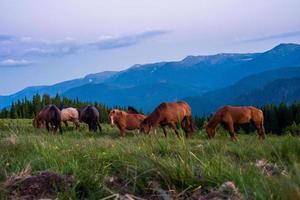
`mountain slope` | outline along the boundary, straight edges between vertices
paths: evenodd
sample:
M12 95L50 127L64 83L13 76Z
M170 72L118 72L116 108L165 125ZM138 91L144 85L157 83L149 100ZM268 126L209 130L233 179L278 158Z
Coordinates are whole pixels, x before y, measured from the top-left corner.
M8 106L14 101L27 97L28 99L32 98L33 95L38 93L41 94L48 94L52 96L58 93L60 94L72 88L80 86L91 83L95 83L95 84L104 82L107 79L117 73L112 71L107 71L105 72L98 73L96 74L92 74L88 75L83 78L71 80L48 86L46 86L28 87L12 95L6 96L0 96L0 109L4 107Z
M298 78L283 79L279 79L269 83L262 88L260 89L253 90L246 94L238 97L235 100L236 103L242 105L256 105L261 106L267 103L271 103L278 104L282 102L288 103L289 104L300 100L300 77L296 77Z
M234 105L262 105L273 102L275 103L279 103L282 101L286 101L288 103L298 99L289 93L293 91L292 85L288 85L288 81L295 81L292 83L298 83L294 79L300 78L300 67L287 67L268 71L246 77L234 84L225 88L203 94L202 96L185 98L186 101L190 103L193 109L194 113L198 114L205 115L209 114L214 111L219 107L223 105L229 104ZM282 83L283 87L286 91L280 88ZM282 94L286 94L286 98L283 98ZM267 91L272 89L271 93Z

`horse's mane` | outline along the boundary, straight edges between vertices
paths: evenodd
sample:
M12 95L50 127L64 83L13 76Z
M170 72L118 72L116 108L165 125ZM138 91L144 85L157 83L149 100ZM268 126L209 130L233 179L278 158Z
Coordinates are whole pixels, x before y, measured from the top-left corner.
M162 103L157 107L156 107L154 111L149 115L148 114L148 118L147 116L144 121L147 122L151 122L152 126L153 124L156 125L156 124L159 119L160 113L162 109L163 111L164 107L165 109L167 105L166 103Z
M128 113L133 114L140 114L134 107L130 106L129 105L127 109Z

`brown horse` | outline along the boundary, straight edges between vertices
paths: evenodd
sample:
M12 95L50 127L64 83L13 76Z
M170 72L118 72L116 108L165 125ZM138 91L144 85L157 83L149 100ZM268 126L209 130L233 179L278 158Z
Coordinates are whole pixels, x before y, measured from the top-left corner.
M64 122L65 126L68 127L68 125L67 121L69 121L73 122L76 127L76 129L79 129L80 127L79 118L79 114L77 109L70 107L69 108L65 108L61 110L61 121Z
M114 109L110 111L109 116L110 122L112 126L116 125L119 128L121 136L125 136L125 130L132 130L139 129L141 122L147 117L141 114L132 114L128 112L123 111L116 109Z
M168 126L174 130L177 136L179 135L177 129L177 127L179 123L185 132L187 138L188 137L189 137L194 130L193 128L192 119L191 109L189 105L185 102L181 101L177 102L167 103L162 103L142 122L140 127L140 131L148 134L153 127L160 126L162 127L165 137L167 137L167 133L165 127Z
M61 134L62 133L61 122L61 118L60 111L56 106L51 104L52 105L45 106L36 116L33 121L33 123L34 127L38 128L42 128L45 125L48 131L50 131L50 127L54 132L56 132L58 128Z
M216 112L212 118L211 118L206 127L206 131L210 139L214 137L215 135L216 130L216 126L220 123L224 124L226 129L229 131L232 140L237 140L234 128L234 124L238 124L253 123L258 131L259 137L260 139L264 139L265 137L264 120L263 113L260 109L250 106L240 107L228 106L224 106Z

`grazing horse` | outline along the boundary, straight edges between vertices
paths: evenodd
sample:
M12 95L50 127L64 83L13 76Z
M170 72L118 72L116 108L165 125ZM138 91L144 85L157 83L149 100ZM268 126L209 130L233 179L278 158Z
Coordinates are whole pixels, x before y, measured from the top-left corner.
M69 121L73 122L76 127L76 129L79 129L80 127L79 118L79 114L77 109L70 107L69 108L65 108L61 110L61 121L64 122L65 126L68 127L68 125L67 121Z
M121 137L122 136L125 136L125 130L132 130L139 129L141 122L147 117L141 114L132 114L128 112L123 111L116 109L114 109L110 111L109 116L110 122L112 126L116 125L119 128Z
M228 106L224 106L216 112L212 118L211 118L206 127L206 131L209 139L213 138L215 135L216 130L216 126L220 123L224 124L226 129L229 131L232 140L236 141L237 140L234 128L234 124L238 124L253 123L258 131L259 136L260 140L265 138L264 119L263 113L260 109L250 106L240 107Z
M100 117L99 111L98 111L96 107L90 105L78 110L79 112L79 121L88 124L89 130L89 131L93 131L96 132L99 127L99 131L102 132L102 129L99 121Z
M168 126L174 130L177 136L179 135L177 129L178 124L180 124L184 131L185 131L186 137L189 137L194 130L192 122L192 118L191 109L189 105L185 102L181 101L177 102L167 103L161 103L149 116L145 118L140 127L140 131L145 133L149 133L152 128L160 125L162 127L165 137L167 137L167 133L165 127Z
M62 133L61 122L61 115L60 111L56 106L51 104L52 105L45 106L36 116L33 121L33 123L34 127L39 128L43 128L41 127L46 126L47 130L50 131L50 127L51 125L51 130L52 128L54 132L56 132L58 128L61 134ZM49 125L50 123L50 126Z

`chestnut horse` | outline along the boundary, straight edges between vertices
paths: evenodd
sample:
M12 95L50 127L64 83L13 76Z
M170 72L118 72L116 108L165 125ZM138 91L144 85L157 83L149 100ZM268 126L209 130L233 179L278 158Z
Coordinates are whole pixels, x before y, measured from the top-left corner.
M58 128L61 134L62 133L61 122L61 118L60 111L56 106L51 104L52 105L45 106L36 116L33 121L33 123L34 127L38 128L42 128L45 125L48 131L50 131L50 127L51 125L51 130L52 128L54 132L56 132ZM50 126L49 125L50 123Z
M80 127L79 118L79 114L77 109L70 107L69 108L65 108L61 110L61 121L64 122L65 126L68 127L68 125L67 121L69 121L73 122L76 127L76 129L79 129Z
M260 140L265 138L264 119L263 113L260 109L250 106L239 107L229 106L224 106L215 113L208 123L206 127L206 131L210 139L214 137L215 135L216 130L216 126L220 123L222 123L229 132L232 140L236 141L237 140L234 128L234 124L238 124L253 123L258 131L259 136Z
M177 129L178 124L180 124L184 131L185 131L186 137L189 137L194 130L193 128L192 119L191 109L189 105L185 102L181 101L177 102L167 103L161 103L149 116L145 118L140 127L140 131L148 134L152 128L160 125L162 127L165 137L167 137L167 133L165 127L168 126L174 130L177 136L179 135Z
M99 127L99 131L102 132L102 130L99 119L100 119L100 115L99 112L96 107L90 105L78 110L79 114L79 121L88 124L89 130L89 131L93 131L96 132Z
M139 129L141 122L147 117L141 114L132 114L128 112L123 111L116 109L114 109L110 111L109 116L110 122L112 126L116 125L119 128L121 136L125 136L125 130L132 130ZM134 108L135 112L137 111Z

